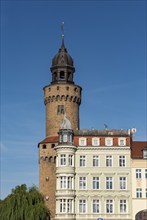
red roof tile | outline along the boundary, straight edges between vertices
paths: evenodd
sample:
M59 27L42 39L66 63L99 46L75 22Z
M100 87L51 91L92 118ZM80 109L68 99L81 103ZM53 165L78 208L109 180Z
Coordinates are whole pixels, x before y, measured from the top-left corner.
M143 159L143 149L146 148L147 148L147 141L134 141L132 142L131 151L131 158L134 159Z

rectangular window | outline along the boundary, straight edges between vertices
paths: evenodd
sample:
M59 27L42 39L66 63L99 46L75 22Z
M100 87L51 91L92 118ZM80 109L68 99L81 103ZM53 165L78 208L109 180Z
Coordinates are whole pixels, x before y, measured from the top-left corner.
M65 113L64 106L65 105L58 105L57 109L57 113L58 115L63 114Z
M79 177L79 189L81 190L85 190L86 188L86 177Z
M61 166L65 166L66 164L66 155L64 154L63 153L60 157L60 164Z
M112 177L106 177L106 189L113 189L113 186Z
M93 200L93 213L99 213L99 200Z
M138 198L142 198L142 189L141 188L137 188L136 191L136 197Z
M82 199L84 200L79 200L79 213L86 213L86 200Z
M145 169L145 177L147 180L147 169Z
M119 156L119 166L121 167L125 167L126 165L126 161L125 156Z
M94 190L98 190L99 188L99 177L93 177L93 188Z
M111 167L112 165L112 156L108 155L110 156L106 156L106 165L107 167Z
M67 213L72 213L72 201L73 200L69 199L67 201Z
M86 146L86 141L87 143L86 138L79 138L79 145L82 146Z
M141 179L141 169L136 169L136 179Z
M68 189L72 189L73 188L72 185L73 187L72 180L73 182L73 177L69 176L67 180L68 182Z
M125 190L126 188L126 177L122 177L118 178L120 179L120 189Z
M126 144L126 138L119 138L118 141L119 146L125 146Z
M106 213L110 213L109 214L113 213L113 200L106 200Z
M126 213L127 211L127 204L126 200L120 200L120 213Z
M105 145L108 146L112 146L113 144L113 139L111 138L106 138L105 141Z
M99 165L99 156L93 156L93 167L98 167Z
M95 146L99 146L99 138L92 138L92 145Z
M143 152L143 158L146 159L147 159L147 149L144 149Z
M67 188L67 184L65 183L67 182L66 179L67 181L66 176L62 176L61 178L60 176L60 188L62 189L66 189Z
M60 199L60 213L65 213L66 211L66 200L64 199Z
M84 156L80 156L80 167L85 167L86 163L85 165L86 159L86 157Z
M69 166L73 166L73 155L69 155Z

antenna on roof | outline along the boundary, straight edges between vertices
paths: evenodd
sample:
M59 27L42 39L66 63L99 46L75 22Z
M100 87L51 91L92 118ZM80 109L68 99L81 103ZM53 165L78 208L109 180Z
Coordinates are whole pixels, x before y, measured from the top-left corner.
M104 124L105 130L109 129L108 128L108 125Z

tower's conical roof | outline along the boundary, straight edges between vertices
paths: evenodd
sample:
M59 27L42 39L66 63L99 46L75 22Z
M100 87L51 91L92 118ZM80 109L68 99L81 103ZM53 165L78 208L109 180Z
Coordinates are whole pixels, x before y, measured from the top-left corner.
M62 42L61 47L58 52L54 57L52 60L52 67L59 66L69 66L73 67L73 60L72 58L67 51L66 47L65 49L64 40L64 34L62 34Z

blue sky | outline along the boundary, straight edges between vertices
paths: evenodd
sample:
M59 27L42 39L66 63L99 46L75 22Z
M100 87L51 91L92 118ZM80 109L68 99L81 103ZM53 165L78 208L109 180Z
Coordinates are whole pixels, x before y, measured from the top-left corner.
M3 0L1 3L1 155L0 159L1 165L1 198L7 196L15 186L24 183L30 186L34 184L38 186L39 179L38 160L38 150L37 145L45 136L45 107L43 101L43 87L51 82L51 77L50 68L52 59L61 45L61 22L64 21L65 25L65 44L71 56L73 57L76 70L75 75L75 83L83 87L82 98L82 103L80 107L80 128L87 128L104 129L104 124L107 124L109 128L126 129L136 127L138 132L134 135L134 140L146 140L146 33L146 1L141 0L137 1L126 0L122 1L47 1L9 1Z

